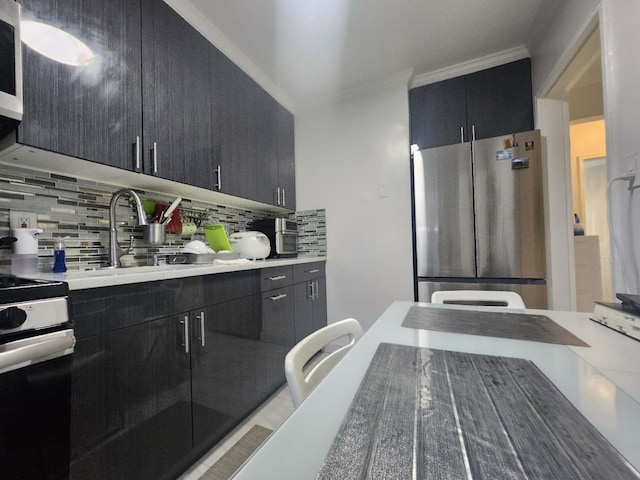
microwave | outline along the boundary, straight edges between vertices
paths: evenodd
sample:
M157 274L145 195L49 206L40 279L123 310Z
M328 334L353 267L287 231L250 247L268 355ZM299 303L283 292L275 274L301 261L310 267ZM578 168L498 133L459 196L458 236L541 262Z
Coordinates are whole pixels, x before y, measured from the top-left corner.
M20 38L20 5L13 0L0 0L0 138L14 129L22 118L23 111L22 72L22 48Z
M281 257L287 257L296 256L298 251L297 247L298 235L296 221L283 218L276 218L272 219L266 219L254 220L251 225L252 229L263 233L267 236L271 244L271 252L268 258Z

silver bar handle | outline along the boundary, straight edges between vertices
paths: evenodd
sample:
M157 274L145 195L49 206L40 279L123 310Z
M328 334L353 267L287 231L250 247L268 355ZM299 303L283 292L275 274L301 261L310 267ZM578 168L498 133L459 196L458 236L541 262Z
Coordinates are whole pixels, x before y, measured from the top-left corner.
M142 168L141 161L141 149L140 136L136 136L136 139L134 145L134 155L135 167L135 171L140 172Z
M76 340L72 330L66 330L45 335L9 342L3 346L3 350L0 354L0 373L4 373L54 358L73 353Z
M221 165L218 165L214 170L214 171L216 174L216 182L214 186L214 188L216 188L219 190L221 190Z
M276 199L275 201L276 205L280 206L280 187L276 187L275 192Z
M281 189L282 195L281 206L286 206L286 204L285 189L283 188Z
M153 142L153 145L151 150L152 152L153 172L154 176L158 174L158 149L157 142Z
M460 128L461 143L464 143L464 128L462 125Z
M269 298L273 301L277 301L283 299L287 297L287 294L281 294L273 296L272 296Z
M320 272L320 269L311 269L313 270L308 270L307 273L312 274Z
M472 141L476 141L476 138L475 125L472 125Z
M318 291L318 283L316 279L315 281L313 281L314 288L313 289L313 299L314 301L318 299L319 298Z
M279 276L269 277L270 282L271 281L277 281L282 280L287 278L287 276L285 275L277 275Z
M196 318L198 318L200 322L200 335L202 335L198 338L201 342L201 346L205 348L205 312L201 311L199 315L198 314Z
M189 317L185 315L184 319L179 322L183 327L184 342L180 345L185 348L184 349L186 354L189 354L190 349L189 332Z

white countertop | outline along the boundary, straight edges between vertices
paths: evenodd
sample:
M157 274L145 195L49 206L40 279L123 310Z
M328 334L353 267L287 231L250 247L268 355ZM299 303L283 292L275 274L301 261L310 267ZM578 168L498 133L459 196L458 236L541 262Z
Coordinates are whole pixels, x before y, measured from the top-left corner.
M640 343L604 327L588 319L588 314L527 309L525 313L546 315L590 345L590 347L569 347L565 345L413 329L400 326L411 305L434 306L426 303L394 302L339 364L289 417L233 478L238 479L313 479L318 472L373 356L379 344L383 342L454 351L530 359L565 396L636 468L640 467ZM470 307L437 305L437 308L477 309L483 307Z
M218 265L206 264L172 265L149 266L111 269L106 268L94 270L72 271L65 273L41 273L28 275L32 278L67 282L70 290L77 290L146 282L176 278L181 278L232 272L248 270L326 261L326 257L300 257L294 258L273 259L250 261L243 263Z

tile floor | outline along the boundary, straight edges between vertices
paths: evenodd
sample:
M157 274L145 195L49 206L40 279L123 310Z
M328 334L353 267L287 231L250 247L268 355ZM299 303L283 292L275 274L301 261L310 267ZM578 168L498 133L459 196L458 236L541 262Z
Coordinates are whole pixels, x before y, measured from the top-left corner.
M254 425L259 425L274 430L286 419L293 410L293 404L287 387L286 385L268 400L253 414L243 423L238 426L180 477L178 480L197 480L212 466Z

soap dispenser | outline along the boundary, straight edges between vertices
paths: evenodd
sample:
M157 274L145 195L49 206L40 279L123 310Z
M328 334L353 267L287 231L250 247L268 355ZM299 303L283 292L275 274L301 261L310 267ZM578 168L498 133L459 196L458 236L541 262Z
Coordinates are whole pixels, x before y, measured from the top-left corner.
M63 273L67 271L65 260L65 246L63 240L56 240L54 247L54 264L52 270L55 273Z

